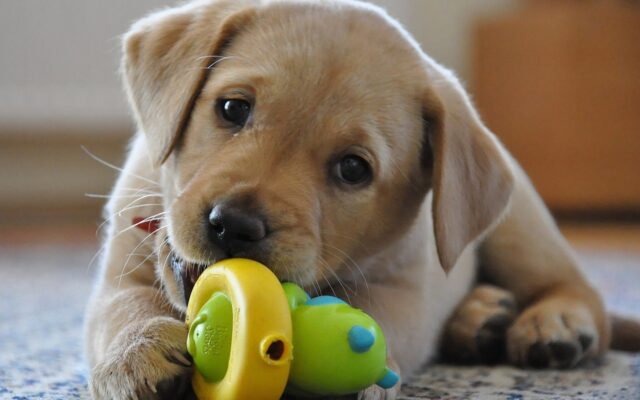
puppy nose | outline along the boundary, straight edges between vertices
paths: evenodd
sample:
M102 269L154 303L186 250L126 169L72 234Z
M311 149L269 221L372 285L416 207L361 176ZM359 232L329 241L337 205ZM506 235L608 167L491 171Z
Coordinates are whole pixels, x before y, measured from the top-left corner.
M208 219L213 240L217 245L231 255L240 251L244 250L262 240L267 235L267 227L264 218L257 213L229 203L222 203L214 206L209 214Z

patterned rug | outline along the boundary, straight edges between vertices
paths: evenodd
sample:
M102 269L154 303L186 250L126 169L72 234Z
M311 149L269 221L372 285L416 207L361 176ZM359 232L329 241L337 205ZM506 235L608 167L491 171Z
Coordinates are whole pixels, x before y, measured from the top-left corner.
M82 356L82 316L95 268L87 267L95 251L83 247L39 247L35 248L0 248L0 281L2 285L0 298L0 399L88 399L86 380L87 374ZM502 399L506 400L527 399L640 399L640 355L611 352L604 360L572 371L529 371L503 366L490 368L437 365L427 368L424 373L403 387L402 399ZM589 278L605 295L608 307L618 312L640 316L640 258L638 254L609 252L583 252L579 253Z

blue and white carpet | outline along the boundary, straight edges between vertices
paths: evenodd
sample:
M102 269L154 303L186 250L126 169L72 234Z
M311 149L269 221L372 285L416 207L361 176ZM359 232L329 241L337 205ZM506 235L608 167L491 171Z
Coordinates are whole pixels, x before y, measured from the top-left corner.
M82 318L94 271L87 266L95 251L84 247L0 248L0 375L0 399L88 399L87 374L82 355ZM427 368L424 373L403 387L402 399L502 399L506 400L527 399L640 399L640 354L611 353L604 360L570 371L528 371L505 366L493 367L465 367L438 365ZM604 293L609 309L640 317L640 258L639 254L612 252L581 252L580 256L590 279Z

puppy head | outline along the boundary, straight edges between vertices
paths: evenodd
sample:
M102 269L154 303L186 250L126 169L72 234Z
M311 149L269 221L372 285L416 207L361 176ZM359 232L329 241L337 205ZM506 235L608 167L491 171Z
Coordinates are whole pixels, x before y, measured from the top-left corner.
M153 16L135 25L126 38L123 68L127 90L140 127L148 138L150 154L162 169L165 204L168 213L168 239L179 262L173 265L173 273L186 263L204 265L225 257L247 257L266 263L281 279L295 281L306 286L322 286L340 276L349 264L370 257L400 239L413 223L426 194L433 186L436 243L443 268L450 269L465 246L489 227L505 208L511 188L511 176L494 140L478 120L461 88L447 72L422 54L410 38L379 9L357 3L277 3L261 6L235 2L200 2ZM184 280L184 271L172 275L168 267L161 266L167 288L177 287L172 279ZM178 303L178 293L169 294Z

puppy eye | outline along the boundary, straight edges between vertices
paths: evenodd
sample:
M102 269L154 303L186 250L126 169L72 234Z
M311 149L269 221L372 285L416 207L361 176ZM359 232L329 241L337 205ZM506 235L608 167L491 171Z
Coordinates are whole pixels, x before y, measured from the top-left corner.
M340 181L349 185L358 185L368 183L371 179L372 175L371 166L366 160L359 156L351 154L342 157L337 163L334 170L334 174Z
M227 122L236 127L243 127L246 123L249 117L251 110L251 104L247 101L239 99L222 99L218 101L219 115Z

